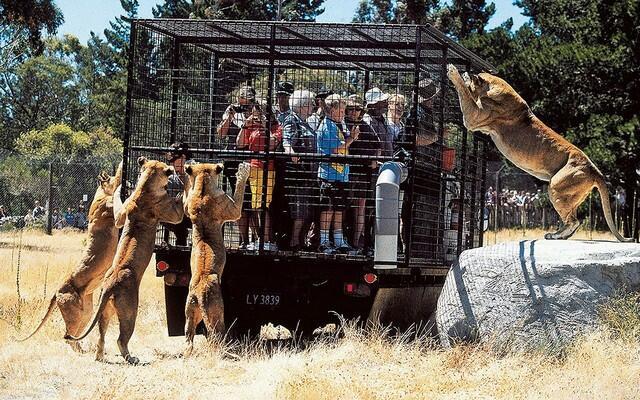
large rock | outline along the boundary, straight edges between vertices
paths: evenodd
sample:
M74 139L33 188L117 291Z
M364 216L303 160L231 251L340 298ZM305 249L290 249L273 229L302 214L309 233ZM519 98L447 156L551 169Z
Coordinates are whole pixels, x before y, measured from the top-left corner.
M498 346L507 345L522 349L536 348L542 346L562 347L575 336L596 326L598 321L597 306L609 298L617 289L636 290L640 289L640 244L629 243L583 241L540 241L510 242L463 252L449 273L437 304L436 321L441 343L446 347L455 342L478 340L482 342L490 341Z

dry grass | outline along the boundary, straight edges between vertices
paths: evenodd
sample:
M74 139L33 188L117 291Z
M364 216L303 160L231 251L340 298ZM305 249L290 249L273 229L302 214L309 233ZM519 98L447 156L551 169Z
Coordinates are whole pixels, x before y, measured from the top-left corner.
M21 243L30 245L20 253L20 292L22 300L19 306L16 288L17 252L13 244L20 240L16 235L3 232L0 236L0 257L4 271L0 276L0 398L87 398L98 399L173 398L384 399L407 398L425 399L542 399L616 399L640 397L640 346L635 335L610 333L604 329L575 343L562 359L548 354L514 354L498 356L483 347L461 346L449 351L439 350L426 339L387 338L381 330L364 331L352 326L345 327L345 337L335 342L316 343L304 350L285 349L269 351L254 342L226 349L241 356L236 360L224 356L220 346L209 346L198 336L195 355L188 359L179 358L182 338L168 338L165 331L162 284L150 268L142 282L140 315L131 346L132 352L149 364L140 366L124 366L115 346L116 325L111 327L107 340L108 363L95 363L92 354L77 355L62 341L63 325L59 313L28 343L16 343L13 339L32 329L44 313L45 281L48 295L80 257L83 235L75 233L57 234L51 237L35 233L25 233ZM637 303L632 299L602 310L614 322L610 330L627 331ZM84 345L95 342L95 331Z

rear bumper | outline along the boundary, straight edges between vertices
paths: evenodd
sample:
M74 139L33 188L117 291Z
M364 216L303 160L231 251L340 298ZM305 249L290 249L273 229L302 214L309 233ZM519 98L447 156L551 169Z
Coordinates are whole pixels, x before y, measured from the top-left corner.
M309 333L316 328L330 322L336 322L336 314L349 318L367 318L378 288L378 281L368 285L364 280L364 275L372 270L371 262L340 259L331 260L299 257L275 257L271 255L250 255L228 252L226 264L222 279L226 326L232 327L232 333L244 334L248 331L254 333L258 332L260 326L267 323L280 324L293 331ZM188 288L181 284L165 285L165 298L169 336L184 335L184 310ZM189 251L172 250L157 250L156 261L166 261L170 269L156 274L166 278L170 274L182 275L189 274Z

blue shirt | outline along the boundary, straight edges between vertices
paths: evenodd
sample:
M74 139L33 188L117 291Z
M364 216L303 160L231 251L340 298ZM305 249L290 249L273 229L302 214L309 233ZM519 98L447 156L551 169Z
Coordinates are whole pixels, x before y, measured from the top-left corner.
M333 121L328 118L324 118L318 127L317 134L317 149L319 153L326 155L337 154L346 155L347 151L345 145L345 137L348 137L348 130L344 134L341 128ZM330 181L348 182L349 169L349 165L341 162L320 162L318 170L318 177L325 180Z

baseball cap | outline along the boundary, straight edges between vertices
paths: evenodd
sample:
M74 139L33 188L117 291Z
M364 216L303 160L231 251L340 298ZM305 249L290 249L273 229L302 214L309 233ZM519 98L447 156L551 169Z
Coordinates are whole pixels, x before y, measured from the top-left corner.
M179 142L173 144L168 148L170 149L166 156L168 162L171 162L175 160L184 155L187 159L191 158L191 152L189 151L189 147L187 143Z
M295 90L294 86L291 82L287 81L281 81L283 82L278 82L276 85L276 94L284 94L291 95L294 91Z
M365 100L368 106L369 105L374 104L382 101L386 101L388 99L389 95L385 93L380 89L376 87L374 87L366 92L365 95Z
M324 87L322 87L317 93L315 97L317 99L323 100L329 96L334 95L334 92L331 90Z

